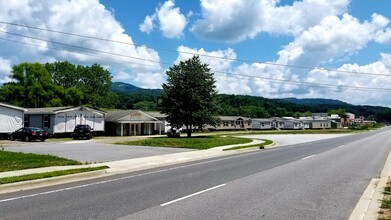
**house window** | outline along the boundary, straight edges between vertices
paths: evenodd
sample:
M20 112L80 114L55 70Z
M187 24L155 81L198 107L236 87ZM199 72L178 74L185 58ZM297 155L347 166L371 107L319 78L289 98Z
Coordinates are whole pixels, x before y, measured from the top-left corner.
M50 128L50 119L49 115L43 115L43 128Z
M234 126L234 121L231 121L231 126Z
M30 126L29 123L29 117L30 116L26 115L24 117L24 127L29 127Z
M261 123L261 126L264 127L266 125L263 123Z
M223 121L223 125L224 127L228 126L228 121Z
M248 121L248 126L252 125L251 124L251 121Z

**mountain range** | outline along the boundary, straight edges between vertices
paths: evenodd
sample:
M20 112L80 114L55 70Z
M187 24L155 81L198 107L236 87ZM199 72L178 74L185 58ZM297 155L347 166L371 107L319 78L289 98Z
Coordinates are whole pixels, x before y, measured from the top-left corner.
M254 118L258 117L277 116L295 116L299 113L311 112L316 113L325 113L334 110L343 109L347 112L355 114L357 117L360 116L369 117L381 121L386 121L391 122L391 109L387 107L362 105L354 105L339 100L318 98L314 98L298 99L293 97L276 99L270 99L262 97L245 95L237 95L219 94L220 105L219 106L219 114L224 115L240 115L246 117L250 117ZM137 107L148 106L148 110L156 110L156 105L157 97L164 91L161 89L143 89L128 83L120 82L113 82L112 87L112 91L118 94L120 98L118 108L122 108L131 109Z

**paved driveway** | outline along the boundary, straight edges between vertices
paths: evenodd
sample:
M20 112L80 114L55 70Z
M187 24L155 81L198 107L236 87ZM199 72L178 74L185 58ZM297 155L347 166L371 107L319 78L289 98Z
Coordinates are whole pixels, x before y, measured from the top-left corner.
M44 154L49 154L76 160L83 162L102 162L122 160L136 158L182 152L193 151L190 149L166 148L160 147L132 146L111 144L98 142L103 140L96 139L97 140L74 140L66 142L20 142L16 141L7 143L12 143L12 145L3 144L4 149L8 151ZM267 139L272 140L280 146L309 142L342 136L348 134L284 134L282 135L248 135L242 136L247 138L262 139Z
M5 150L10 151L43 154L48 154L76 160L83 162L103 162L120 160L136 158L159 155L182 152L191 151L191 149L165 148L159 147L132 146L100 143L89 140L74 140L76 141L60 142L31 142L27 143L23 142L12 142L13 145L7 145L3 146Z

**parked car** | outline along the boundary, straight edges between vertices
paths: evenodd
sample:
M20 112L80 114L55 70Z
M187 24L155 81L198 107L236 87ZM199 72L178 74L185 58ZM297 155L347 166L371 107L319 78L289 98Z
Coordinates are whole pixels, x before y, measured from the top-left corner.
M170 137L180 137L181 133L181 130L183 129L178 129L174 127L170 128L167 132L167 136Z
M94 136L92 136L92 131L93 129L88 125L76 125L72 134L72 137L75 139L83 138L90 139Z
M28 141L37 140L44 141L49 138L49 133L40 128L34 127L23 127L10 134L9 138L11 141L18 140L16 139L21 140L28 142Z

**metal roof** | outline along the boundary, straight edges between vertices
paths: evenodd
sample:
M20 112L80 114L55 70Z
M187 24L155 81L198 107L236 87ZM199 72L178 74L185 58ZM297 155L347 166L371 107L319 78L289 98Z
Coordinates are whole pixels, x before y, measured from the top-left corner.
M238 116L218 116L220 120L225 121L235 121L240 119L245 120L250 120L249 118Z
M166 118L167 116L167 115L157 111L146 111L148 112L144 112L147 114L153 116L151 117L160 118Z
M65 107L53 107L35 108L28 108L26 114L54 114L71 111L78 110L84 110L104 115L105 113L105 112L90 108L81 106L73 107L75 106L69 106Z
M28 111L25 109L20 107L7 104L3 103L0 103L0 107L1 106L17 110L24 111Z

